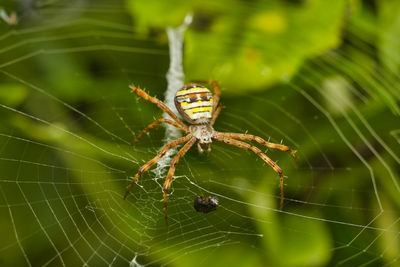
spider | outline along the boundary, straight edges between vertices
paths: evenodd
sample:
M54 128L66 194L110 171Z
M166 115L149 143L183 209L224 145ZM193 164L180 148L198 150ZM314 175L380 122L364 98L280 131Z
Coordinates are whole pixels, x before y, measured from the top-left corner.
M281 168L258 148L245 142L238 140L255 141L261 145L271 148L289 152L297 162L295 152L290 147L280 144L271 143L257 136L249 134L219 132L214 130L213 126L217 118L221 111L222 106L218 106L221 93L217 81L198 81L200 82L186 84L181 89L176 92L174 101L179 114L191 125L187 125L174 113L168 108L166 104L155 97L149 95L141 89L132 85L129 86L138 96L146 100L155 104L170 116L173 120L163 118L155 121L142 130L132 142L132 144L150 130L160 124L165 123L169 124L183 131L186 135L171 142L165 145L156 156L141 167L133 178L132 182L127 188L124 198L125 199L132 188L142 174L161 159L169 150L179 145L184 144L173 159L163 186L164 217L168 227L168 218L167 205L168 191L171 185L176 166L179 161L196 142L198 150L201 154L205 151L210 152L210 144L214 141L222 142L231 145L254 152L258 156L270 166L280 176L280 208L282 211L284 198L283 181L284 176ZM214 97L209 89L200 84L208 84L212 86L214 93Z

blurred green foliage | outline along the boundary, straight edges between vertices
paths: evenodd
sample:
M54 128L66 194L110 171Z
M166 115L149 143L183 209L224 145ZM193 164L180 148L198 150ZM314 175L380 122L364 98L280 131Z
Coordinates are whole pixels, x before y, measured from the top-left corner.
M142 1L133 1L127 1L128 7L134 16L136 28L142 31L156 30L161 31L166 26L175 27L181 24L185 16L191 12L194 16L192 26L185 39L185 69L189 80L194 80L206 77L220 81L225 86L230 88L231 92L247 90L262 90L266 86L281 81L287 81L292 77L305 58L316 55L336 46L340 43L340 32L346 12L345 0L332 1L328 4L324 1L306 1L302 4L291 5L278 0L249 2L243 1L184 1L176 0L161 2L156 0Z

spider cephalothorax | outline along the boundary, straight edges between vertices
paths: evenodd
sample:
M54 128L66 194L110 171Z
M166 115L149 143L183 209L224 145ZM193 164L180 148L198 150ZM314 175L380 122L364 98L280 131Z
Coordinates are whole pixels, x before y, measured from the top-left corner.
M214 92L214 97L209 89L201 85L193 83L186 84L175 94L175 105L180 114L190 125L189 127L184 123L161 101L154 97L150 96L141 89L131 85L130 88L139 96L155 104L170 116L174 120L166 119L159 119L147 126L132 142L136 142L141 136L156 126L162 123L167 123L176 127L187 135L177 139L169 143L163 147L158 155L141 167L126 190L124 198L126 198L129 192L140 176L145 171L160 160L165 155L168 150L181 144L185 144L174 157L169 170L163 187L165 220L168 226L167 204L168 190L171 185L176 166L182 156L197 142L199 152L210 151L210 145L213 141L217 141L236 146L253 152L274 169L279 174L280 178L281 197L280 208L282 209L284 200L283 181L283 173L279 166L267 156L258 148L249 144L238 140L255 141L264 146L289 152L297 160L295 153L292 149L287 146L266 141L260 137L248 134L218 132L213 129L213 125L222 108L218 104L220 96L220 91L217 82L214 81L210 82L204 82L212 85Z

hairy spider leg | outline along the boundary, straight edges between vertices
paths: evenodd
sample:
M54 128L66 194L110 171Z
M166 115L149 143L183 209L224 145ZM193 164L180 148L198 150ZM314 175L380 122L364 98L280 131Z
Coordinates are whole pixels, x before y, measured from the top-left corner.
M213 88L214 94L213 110L216 111L216 109L218 105L220 99L221 93L221 91L220 91L218 83L216 81L212 81L210 82Z
M167 151L176 146L186 142L190 140L193 137L189 135L182 137L175 140L169 143L162 148L160 152L156 156L141 167L138 171L138 172L133 179L131 183L128 187L124 196L125 200L127 196L130 191L139 178L143 172L147 171L147 170L161 159L167 152Z
M183 157L191 147L195 144L197 140L195 137L190 137L193 138L189 140L179 151L175 156L173 159L169 170L165 181L163 187L163 192L164 208L164 212L166 224L168 227L168 214L167 209L168 191L171 185L174 173L177 165L181 157Z
M289 152L295 160L297 165L298 165L298 160L294 151L289 147L288 146L279 144L273 143L266 141L260 137L253 135L250 134L232 133L219 132L218 134L221 136L234 139L246 140L251 141L255 141L264 146L271 148Z
M134 92L139 96L148 101L155 104L161 109L165 112L176 122L183 128L187 127L177 116L177 115L173 113L169 107L163 102L155 97L153 97L149 95L141 89L133 85L129 85L129 86L132 90Z
M210 125L213 126L222 109L224 107L222 106L218 106L216 110L213 113L212 117L210 121Z
M283 207L284 196L283 183L283 173L280 167L267 156L258 148L247 143L243 142L224 136L219 133L218 133L212 138L217 141L236 146L240 148L252 151L256 154L264 161L270 166L274 169L274 171L278 173L280 177L280 187L281 193L280 208L282 211Z
M187 126L185 125L186 127L183 127L179 124L169 119L161 118L163 119L159 119L150 124L137 135L135 139L130 143L133 144L136 142L146 133L157 126L162 123L167 123L179 129L185 133L187 134L188 133L188 129Z

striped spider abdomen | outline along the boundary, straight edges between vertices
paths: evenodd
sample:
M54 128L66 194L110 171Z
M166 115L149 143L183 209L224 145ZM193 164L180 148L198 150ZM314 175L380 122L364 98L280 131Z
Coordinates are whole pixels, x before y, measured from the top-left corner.
M202 124L209 123L212 117L213 109L213 96L210 90L203 86L194 83L190 83L178 90L175 96L175 105L177 109L184 119L191 124Z

